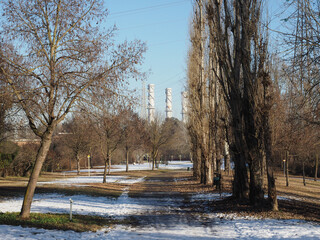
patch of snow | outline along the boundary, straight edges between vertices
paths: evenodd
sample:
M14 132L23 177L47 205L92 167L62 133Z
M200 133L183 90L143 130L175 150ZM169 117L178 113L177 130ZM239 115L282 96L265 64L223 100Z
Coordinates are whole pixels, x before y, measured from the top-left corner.
M97 240L98 239L107 239L107 234L103 230L95 232L80 232L82 233L71 231L67 231L51 230L32 228L25 228L20 226L16 226L0 225L0 239L13 240L44 240L42 239L51 240L62 239L66 240L79 239Z
M95 197L84 195L78 195L68 196L60 194L35 194L32 204L31 212L50 213L69 213L70 205L70 197L73 201L72 209L74 214L87 215L109 216L120 217L141 213L146 209L155 211L161 209L161 204L157 205L156 203L151 204L147 200L143 201L128 197L128 193L126 190L118 199L107 197ZM19 212L21 208L23 199L21 197L10 199L0 202L0 212Z
M266 239L299 239L307 240L320 239L320 225L308 222L295 220L286 220L258 219L251 217L239 217L235 214L213 213L196 213L183 210L183 198L172 197L132 198L128 197L128 188L126 188L123 194L118 198L97 197L81 195L75 195L71 196L73 202L73 214L80 214L106 216L110 216L122 218L131 216L139 220L140 225L126 226L119 225L114 228L106 228L94 233L92 232L78 233L71 231L65 231L49 230L0 225L0 239L89 239L180 239L184 240L199 239L247 239L251 240ZM36 194L33 202L31 212L69 213L69 197L61 194ZM22 203L22 198L14 198L0 202L0 211L4 211L15 212L19 211ZM192 201L214 200L220 198L220 194L198 194L192 196Z
M231 239L246 239L250 240L271 239L286 239L309 240L316 240L320 238L320 230L319 225L315 225L310 223L292 220L256 220L236 219L234 220L217 219L209 225L188 225L178 224L163 228L148 226L142 228L128 227L120 225L112 229L105 229L95 232L88 232L80 233L69 231L48 230L32 228L25 228L18 226L14 226L0 225L0 239L34 239L38 240L43 239L64 239L68 240L75 239L120 239L124 240L129 239L178 239L183 240L200 239L204 240L215 239L220 239L224 240Z
M195 202L194 201L204 200L211 201L221 200L227 197L230 197L231 195L230 193L222 192L221 195L218 193L200 193L192 195L191 200L191 201Z
M54 181L46 182L39 182L38 185L49 184L72 185L75 184L75 185L80 186L79 184L88 183L102 183L103 179L103 176L78 176L80 177L68 178ZM109 183L113 183L132 184L137 183L143 181L145 177L137 178L131 178L127 176L112 176L108 175L107 177L106 175L106 182Z
M185 169L190 168L190 170L193 166L193 163L189 161L169 161L167 165L165 164L159 164L159 169ZM149 163L145 162L147 163L137 164L129 164L129 171L144 170L152 170L152 164L150 161ZM109 170L112 172L126 171L126 165L112 165L112 168ZM104 172L104 167L102 166L97 166L97 167L90 169L90 172L100 173ZM78 171L76 170L72 170L74 171L66 171L62 173L74 173ZM89 169L81 169L80 172L82 172L87 173Z

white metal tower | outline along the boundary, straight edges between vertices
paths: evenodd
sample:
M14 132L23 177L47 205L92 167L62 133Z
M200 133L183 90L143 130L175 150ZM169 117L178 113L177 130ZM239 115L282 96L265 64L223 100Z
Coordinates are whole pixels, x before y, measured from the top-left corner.
M170 88L166 88L165 92L166 96L166 118L172 118L172 89Z
M153 84L149 84L148 87L148 119L149 123L153 122L155 118L155 98L154 91L155 85Z

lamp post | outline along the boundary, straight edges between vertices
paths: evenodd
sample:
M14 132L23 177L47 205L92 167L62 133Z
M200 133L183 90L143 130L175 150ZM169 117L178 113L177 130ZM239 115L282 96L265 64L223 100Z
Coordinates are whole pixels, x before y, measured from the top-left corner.
M90 155L87 156L88 160L88 176L90 176Z
M284 158L283 162L283 166L284 178L285 176L285 166L286 160Z

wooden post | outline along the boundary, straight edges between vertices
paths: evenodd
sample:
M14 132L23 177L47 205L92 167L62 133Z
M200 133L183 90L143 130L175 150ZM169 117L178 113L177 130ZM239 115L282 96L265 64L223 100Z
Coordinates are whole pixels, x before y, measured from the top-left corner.
M316 154L315 163L315 172L314 181L317 181L318 170L319 164L318 158L319 156L320 155Z
M286 172L285 170L286 174L286 185L288 188L289 184L289 173L288 168L289 162L288 164L289 160L289 151L286 151Z

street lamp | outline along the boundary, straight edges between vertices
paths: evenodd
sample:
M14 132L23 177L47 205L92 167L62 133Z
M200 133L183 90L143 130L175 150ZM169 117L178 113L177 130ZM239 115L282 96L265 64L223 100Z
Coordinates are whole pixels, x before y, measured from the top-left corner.
M88 160L88 176L90 176L90 155L87 156Z
M283 162L283 166L284 178L285 176L285 166L286 160L284 158Z

